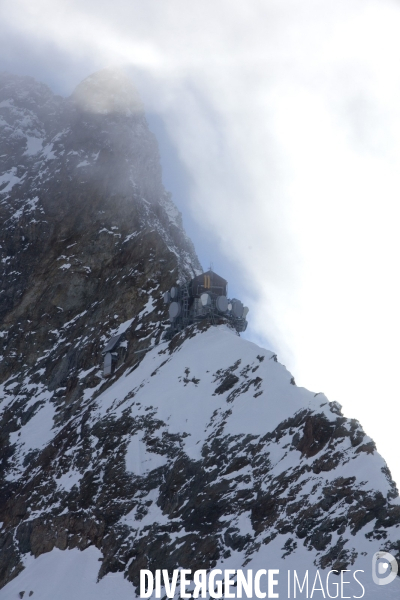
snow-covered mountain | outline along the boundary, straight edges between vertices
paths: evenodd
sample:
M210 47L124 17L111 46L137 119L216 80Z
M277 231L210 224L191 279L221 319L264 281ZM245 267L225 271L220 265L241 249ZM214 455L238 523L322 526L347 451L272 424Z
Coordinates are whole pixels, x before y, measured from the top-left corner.
M0 598L83 599L132 598L139 595L140 569L250 570L279 569L277 591L280 598L288 598L287 573L291 573L291 597L295 570L302 582L308 569L310 590L297 591L297 597L334 597L338 582L340 597L400 598L400 578L382 587L372 581L372 557L380 549L391 553L400 562L400 499L385 463L357 421L343 418L339 405L295 385L294 379L274 354L240 338L227 324L191 326L167 342L161 338L168 321L161 295L176 281L190 278L201 269L191 243L183 231L180 215L162 185L156 140L148 130L141 103L132 85L119 73L104 70L81 83L69 100L61 99L33 79L0 75L0 216L2 224L2 245L0 400L2 470L0 500ZM112 335L125 331L125 347L112 378L103 378L101 350Z

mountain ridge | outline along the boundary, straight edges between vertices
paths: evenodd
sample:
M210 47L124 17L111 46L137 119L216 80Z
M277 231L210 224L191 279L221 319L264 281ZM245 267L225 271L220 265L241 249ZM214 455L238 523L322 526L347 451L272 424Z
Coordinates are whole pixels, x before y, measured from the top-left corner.
M65 586L59 598L102 598L118 588L122 600L138 592L140 569L266 568L330 570L363 569L367 598L396 598L399 592L399 580L378 589L370 580L371 557L377 550L389 550L400 562L400 500L386 464L358 422L342 416L339 404L299 387L274 354L240 338L227 324L202 323L185 329L168 341L162 340L168 321L162 298L164 291L202 271L193 247L183 230L180 213L163 187L157 145L130 84L104 70L77 86L85 100L63 99L29 79L0 74L0 217L5 234L0 247L3 268L0 301L2 353L0 363L1 474L0 487L0 599L24 591L52 599L57 582L49 571L55 569ZM101 370L103 345L118 332L126 336L113 376L105 380ZM112 93L115 76L127 95ZM87 564L89 585L78 566ZM359 595L360 588L353 582L347 589Z

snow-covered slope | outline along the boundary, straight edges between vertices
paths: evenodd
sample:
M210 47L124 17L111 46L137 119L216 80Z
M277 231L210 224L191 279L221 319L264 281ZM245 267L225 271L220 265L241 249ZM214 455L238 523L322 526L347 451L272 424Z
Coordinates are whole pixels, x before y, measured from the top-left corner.
M183 230L180 215L162 186L156 141L148 129L137 92L119 73L104 71L85 80L68 101L53 95L49 89L29 78L0 75L0 217L3 236L1 240L0 333L0 599L24 597L78 600L136 597L141 569L279 569L279 597L287 597L286 572L296 570L300 578L309 569L310 595L317 571L325 582L330 569L348 570L344 596L360 596L362 589L352 575L357 569L368 598L399 599L399 579L383 587L372 582L372 556L381 549L400 559L400 500L385 463L357 421L343 418L339 405L295 385L293 378L272 353L240 338L224 323L189 328L166 343L161 336L168 323L162 295L175 281L188 278L200 269L192 244ZM103 378L101 352L108 338L123 331L127 338L113 377ZM311 597L324 597L319 590Z
M365 571L358 575L370 598L398 598L400 581L378 588L371 580L372 555L383 548L397 554L400 540L400 503L385 464L357 422L344 419L336 403L329 403L323 394L315 394L293 385L292 377L272 353L240 338L224 324L199 331L191 330L149 351L137 367L126 371L95 397L87 394L78 413L66 423L43 434L43 440L34 439L39 452L46 455L45 464L24 470L22 464L32 441L32 428L29 422L18 431L15 467L20 468L21 491L30 490L30 508L15 534L27 568L0 593L0 598L20 590L32 591L49 600L57 583L63 581L61 598L105 598L112 588L121 600L134 594L121 573L138 586L140 568L281 569L280 592L285 593L287 570L303 574L308 569L313 578L319 568L324 582L330 568ZM361 588L351 576L345 592L360 596ZM40 573L50 571L57 574L45 584ZM73 573L73 586L66 583ZM84 550L80 558L75 548ZM40 557L33 561L29 553Z

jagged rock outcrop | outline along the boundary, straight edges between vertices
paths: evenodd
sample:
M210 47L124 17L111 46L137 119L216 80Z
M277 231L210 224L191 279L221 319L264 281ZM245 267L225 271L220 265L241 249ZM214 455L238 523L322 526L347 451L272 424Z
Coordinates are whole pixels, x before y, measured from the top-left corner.
M183 231L180 214L163 188L156 140L148 129L142 107L131 84L118 73L104 71L85 80L68 100L54 96L47 87L32 80L3 74L0 79L0 214L3 234L1 244L2 269L0 301L2 356L0 375L3 381L15 375L14 392L32 371L35 386L44 381L51 391L59 389L58 396L68 402L78 394L77 368L91 369L100 359L100 353L105 340L122 323L134 318L130 347L132 351L148 344L152 335L159 340L158 328L164 318L161 308L159 289L168 286L179 277L187 277L200 268L192 245ZM99 89L103 89L103 106L99 100ZM124 100L114 103L115 96Z
M111 581L119 598L131 597L138 584L140 569L280 568L337 569L364 569L367 598L395 598L399 582L380 588L369 582L371 555L378 550L388 550L400 560L400 503L397 489L382 458L357 421L344 418L339 405L295 385L294 380L273 354L239 338L226 324L192 326L166 343L161 337L167 321L161 294L178 278L187 278L200 268L192 246L183 231L180 216L162 186L156 142L147 127L142 106L132 86L120 74L105 71L86 79L68 101L54 96L48 88L28 78L0 76L0 214L4 235L1 244L3 272L0 302L3 350L0 364L1 398L0 584L6 594L47 590L38 574L44 568L50 590L52 566L79 551L79 561L87 560L94 577L91 593L68 562L69 577L78 581L73 598L102 597ZM105 380L100 369L103 344L118 330L126 331L126 351L112 378Z

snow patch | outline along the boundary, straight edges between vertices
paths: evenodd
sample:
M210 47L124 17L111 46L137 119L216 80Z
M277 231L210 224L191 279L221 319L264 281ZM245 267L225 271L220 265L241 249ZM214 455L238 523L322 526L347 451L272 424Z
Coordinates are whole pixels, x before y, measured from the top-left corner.
M30 156L34 155L38 153L42 150L44 138L42 138L31 136L27 136L27 138L26 143L27 147L24 153L25 154Z
M56 481L59 487L66 491L70 491L74 485L79 485L79 482L82 476L77 470L72 469L64 474L58 479Z
M78 377L80 380L83 379L90 373L97 368L97 365L85 371L82 371L78 376Z
M112 334L114 335L119 335L125 332L130 326L134 320L136 318L131 318L133 319L128 320L121 324L119 326L115 331L116 332Z
M126 460L126 469L138 476L140 476L148 472L167 464L168 460L164 455L148 452L145 444L142 439L142 433L133 435L127 447Z
M126 236L122 243L125 243L129 241L139 235L139 232L134 232Z
M134 589L131 583L124 579L123 573L110 573L97 582L102 554L96 547L92 546L82 551L75 549L62 551L57 548L36 558L31 555L25 555L24 560L25 568L18 577L9 582L0 592L2 598L17 599L21 590L25 590L25 599L29 596L31 590L34 597L43 600L109 600L114 597L120 600L132 600L134 596Z
M53 144L51 143L49 144L48 144L43 148L42 155L45 160L52 160L56 158L56 156L53 150Z
M138 316L139 319L148 314L149 314L154 311L155 307L154 308L154 303L157 301L151 297L153 296L149 296L149 298L145 306Z
M16 172L17 174L17 169L18 168L14 167L9 171L7 172L2 175L0 175L0 186L5 183L7 183L7 184L4 188L0 190L0 193L6 193L10 191L16 184L20 183L23 178L24 177L17 177Z
M11 444L18 444L20 453L24 454L28 451L44 447L52 438L54 434L52 430L54 424L55 408L51 402L46 402L30 420L21 429L10 434L10 440ZM33 398L35 402L39 398Z

